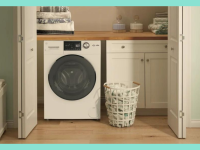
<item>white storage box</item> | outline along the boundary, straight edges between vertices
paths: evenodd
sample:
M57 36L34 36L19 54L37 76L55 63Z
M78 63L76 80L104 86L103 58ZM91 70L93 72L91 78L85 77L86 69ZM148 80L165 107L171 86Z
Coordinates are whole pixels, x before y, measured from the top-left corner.
M5 80L1 79L0 80L0 137L2 136L7 127L6 118L6 89L7 91L6 87Z

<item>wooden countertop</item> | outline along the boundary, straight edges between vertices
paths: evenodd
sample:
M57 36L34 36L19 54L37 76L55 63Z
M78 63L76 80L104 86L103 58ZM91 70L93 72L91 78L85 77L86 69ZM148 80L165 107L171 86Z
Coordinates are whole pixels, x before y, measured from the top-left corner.
M96 31L85 32L81 31L77 31L73 34L75 35L37 35L37 40L48 40L46 41L53 40L89 40L166 40L168 39L167 35L155 35L155 34L151 32L135 33L125 32L127 33L117 33L101 31L98 32Z

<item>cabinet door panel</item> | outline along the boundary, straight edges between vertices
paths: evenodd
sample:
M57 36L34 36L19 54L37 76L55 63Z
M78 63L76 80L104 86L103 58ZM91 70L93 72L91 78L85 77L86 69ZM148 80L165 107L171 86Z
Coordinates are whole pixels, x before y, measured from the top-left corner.
M145 71L146 95L146 108L167 108L167 53L146 53L145 56Z
M141 85L140 91L139 98L138 108L145 108L144 93L144 53L111 53L107 54L107 82L134 81L140 83Z

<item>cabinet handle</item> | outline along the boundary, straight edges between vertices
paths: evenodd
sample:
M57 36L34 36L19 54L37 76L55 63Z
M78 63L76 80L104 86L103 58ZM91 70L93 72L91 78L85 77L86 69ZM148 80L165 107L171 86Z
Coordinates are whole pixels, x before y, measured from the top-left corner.
M48 48L59 48L59 46L48 46Z
M141 59L142 62L145 60Z
M171 48L172 52L174 49L172 46Z
M165 48L167 48L167 45L165 45Z
M126 47L125 46L121 46L122 49Z
M148 62L149 62L149 59L145 60Z
M31 47L31 51L34 51L33 47L32 49Z

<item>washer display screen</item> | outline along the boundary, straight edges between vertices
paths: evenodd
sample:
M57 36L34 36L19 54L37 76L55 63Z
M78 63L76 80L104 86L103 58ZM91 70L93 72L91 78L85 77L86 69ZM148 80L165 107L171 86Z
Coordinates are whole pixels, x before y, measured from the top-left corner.
M54 93L58 96L66 100L79 100L84 97L88 95L92 90L96 82L96 74L94 69L92 65L83 57L76 55L67 55L60 58L55 62L50 70L49 75L48 77L50 86Z

